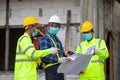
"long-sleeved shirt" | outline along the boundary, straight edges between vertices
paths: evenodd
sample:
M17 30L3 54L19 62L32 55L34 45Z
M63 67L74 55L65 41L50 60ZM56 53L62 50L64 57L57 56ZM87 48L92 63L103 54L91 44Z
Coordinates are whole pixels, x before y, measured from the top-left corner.
M43 36L39 41L39 49L42 50L47 49L53 47L55 47L53 43L47 35ZM61 57L65 56L64 50L63 49L62 44L58 37L55 35L51 35L53 34L48 33L54 41L56 43L57 47L58 49L59 47L59 52L58 50L59 53L60 58ZM51 54L45 57L43 57L41 58L44 63L54 63L58 61L58 57L54 54Z

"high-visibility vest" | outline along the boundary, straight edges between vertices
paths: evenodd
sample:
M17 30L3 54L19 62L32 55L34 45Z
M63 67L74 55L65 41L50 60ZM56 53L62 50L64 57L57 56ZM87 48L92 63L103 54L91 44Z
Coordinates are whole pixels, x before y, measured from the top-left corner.
M51 52L51 50L50 49L42 50L37 50L35 49L33 43L32 45L32 41L30 37L27 33L24 33L24 35L22 35L19 39L17 43L16 54L15 66L14 73L14 80L38 80L36 68L36 62L35 60L41 57L44 57L50 54Z
M45 70L47 68L54 65L59 64L57 61L56 63L53 63L45 64L45 62L43 66ZM54 45L55 48L57 48L57 46L55 42L52 37L48 34L45 35L48 36L50 40L51 40ZM60 57L58 52L57 54L54 54L59 58Z
M76 49L76 53L78 53L85 54L88 48L92 46L96 46L97 51L98 49L98 54L92 56L90 61L88 65L86 70L85 70L84 74L80 74L80 80L105 80L104 69L104 60L108 58L109 57L109 53L104 40L98 39L93 38L90 42L86 41L81 42L80 45L78 45Z

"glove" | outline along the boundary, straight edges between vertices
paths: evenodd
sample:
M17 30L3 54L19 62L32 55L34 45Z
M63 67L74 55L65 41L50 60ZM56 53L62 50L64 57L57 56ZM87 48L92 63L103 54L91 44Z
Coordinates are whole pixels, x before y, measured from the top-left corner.
M62 63L66 63L71 61L72 60L66 57L60 57L62 58L58 58L58 62Z
M60 49L52 47L51 49L50 47L51 53L51 54L55 54L59 52L57 51Z

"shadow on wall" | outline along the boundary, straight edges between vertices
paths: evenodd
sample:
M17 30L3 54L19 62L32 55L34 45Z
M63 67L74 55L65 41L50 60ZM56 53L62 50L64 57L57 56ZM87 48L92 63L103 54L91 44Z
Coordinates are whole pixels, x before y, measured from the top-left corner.
M16 48L17 41L20 36L24 33L24 29L22 28L11 28L10 31L9 37L10 35L9 40L9 58L8 62L9 60L8 69L9 71L13 71L14 69L15 58ZM0 31L0 48L1 46L0 51L0 71L4 71L5 69L5 29L1 28Z
M5 29L0 29L0 71L3 71L5 68Z
M9 34L10 37L9 42L10 40L9 49L9 64L8 65L10 66L7 68L11 71L12 70L14 70L15 57L16 51L16 47L18 39L23 33L24 35L24 29L22 28L13 28L11 29L10 30L10 36Z

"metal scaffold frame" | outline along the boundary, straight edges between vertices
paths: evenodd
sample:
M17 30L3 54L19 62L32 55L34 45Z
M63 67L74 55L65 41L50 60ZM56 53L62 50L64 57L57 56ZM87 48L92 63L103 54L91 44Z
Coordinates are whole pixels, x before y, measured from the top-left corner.
M7 0L6 1L6 24L5 25L6 31L5 44L5 71L8 71L8 67L9 53L9 2L11 1Z

